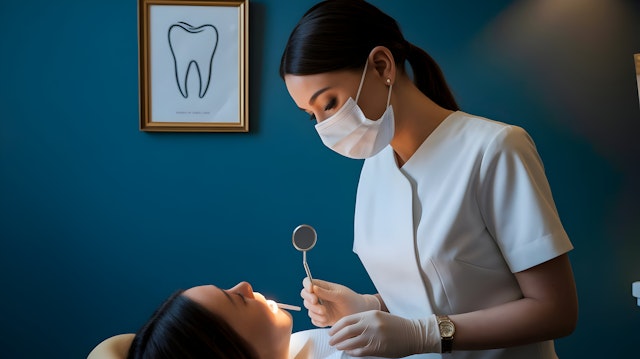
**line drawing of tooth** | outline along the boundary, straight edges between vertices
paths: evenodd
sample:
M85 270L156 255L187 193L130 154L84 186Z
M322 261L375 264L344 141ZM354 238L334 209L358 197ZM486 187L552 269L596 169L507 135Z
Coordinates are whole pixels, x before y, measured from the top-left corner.
M204 98L209 88L211 81L213 60L218 44L218 29L213 25L207 24L196 27L181 21L170 26L168 30L168 39L169 45L174 62L176 83L181 94L185 99L189 97L187 83L192 66L196 69L199 81L199 98Z

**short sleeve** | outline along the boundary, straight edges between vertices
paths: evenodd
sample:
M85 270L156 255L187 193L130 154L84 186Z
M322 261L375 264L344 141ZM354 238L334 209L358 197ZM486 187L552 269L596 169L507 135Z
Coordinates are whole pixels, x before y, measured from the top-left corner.
M561 223L544 170L543 165L532 139L522 128L515 126L507 126L502 129L487 146L481 162L478 192L479 205L487 227L499 246L512 272L522 271L554 258L571 250L573 247Z

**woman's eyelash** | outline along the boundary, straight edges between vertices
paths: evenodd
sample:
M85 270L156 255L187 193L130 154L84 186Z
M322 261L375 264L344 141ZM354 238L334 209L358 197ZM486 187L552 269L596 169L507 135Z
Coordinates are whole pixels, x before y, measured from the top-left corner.
M337 100L334 98L332 98L326 106L325 105L324 111L327 111L332 109L336 106ZM314 113L311 113L310 116L310 120L312 121L316 121L317 119Z
M336 104L336 99L334 98L332 98L326 106L324 110L326 111L330 110L334 108Z

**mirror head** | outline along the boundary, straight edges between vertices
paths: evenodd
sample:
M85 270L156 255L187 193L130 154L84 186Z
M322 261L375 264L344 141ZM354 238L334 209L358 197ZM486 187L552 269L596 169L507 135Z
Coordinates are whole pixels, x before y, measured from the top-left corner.
M300 251L307 251L313 248L316 244L317 236L315 229L309 225L303 224L295 228L293 232L292 238L292 242L295 248Z

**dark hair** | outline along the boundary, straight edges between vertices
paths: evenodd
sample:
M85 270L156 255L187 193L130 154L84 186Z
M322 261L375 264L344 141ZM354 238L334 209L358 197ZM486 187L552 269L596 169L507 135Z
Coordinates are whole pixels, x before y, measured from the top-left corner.
M405 60L411 65L415 84L424 94L440 106L450 110L458 110L459 108L439 66L430 55L423 50L406 41L396 21L392 18L364 0L326 0L317 4L306 12L292 31L281 59L280 75L283 79L286 74L299 75L309 75L341 70L361 69L367 57L375 46L385 46L392 52L398 69L404 70Z
M147 358L151 359L176 358L185 359L194 358L257 359L258 355L250 344L239 335L226 321L190 299L182 295L183 291L177 291L168 298L153 314L146 324L136 333L128 354L128 359L140 359Z

